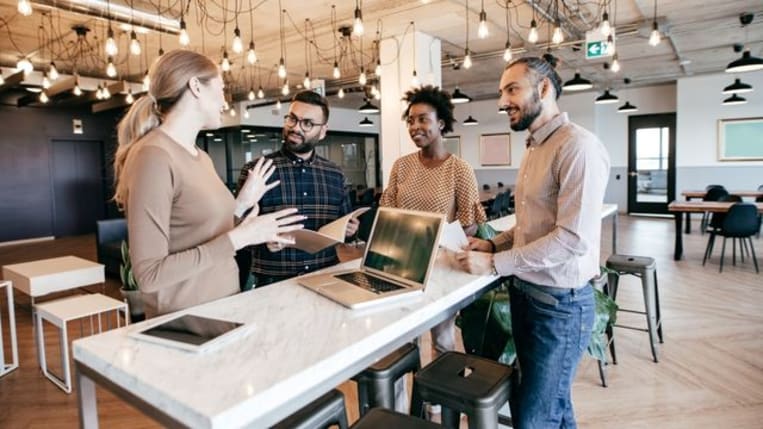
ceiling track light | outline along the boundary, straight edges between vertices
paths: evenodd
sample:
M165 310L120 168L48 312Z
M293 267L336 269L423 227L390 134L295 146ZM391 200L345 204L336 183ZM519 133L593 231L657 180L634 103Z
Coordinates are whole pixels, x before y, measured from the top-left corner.
M746 98L741 97L737 94L733 94L732 96L724 100L723 99L722 105L737 105L746 104L747 102Z
M727 86L723 88L722 93L728 95L733 94L744 93L753 91L753 87L751 85L744 83L738 78L732 84Z
M582 77L579 72L576 72L573 78L569 80L563 84L563 90L570 91L579 91L584 90L591 89L593 86L592 82Z

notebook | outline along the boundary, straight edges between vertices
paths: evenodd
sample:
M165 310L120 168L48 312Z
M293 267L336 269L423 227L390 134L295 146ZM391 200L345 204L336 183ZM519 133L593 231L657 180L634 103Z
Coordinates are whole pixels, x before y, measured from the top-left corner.
M381 207L377 212L361 263L360 270L316 274L297 278L299 284L316 292L349 308L363 308L423 294L435 261L441 232L445 220L443 215L432 213Z

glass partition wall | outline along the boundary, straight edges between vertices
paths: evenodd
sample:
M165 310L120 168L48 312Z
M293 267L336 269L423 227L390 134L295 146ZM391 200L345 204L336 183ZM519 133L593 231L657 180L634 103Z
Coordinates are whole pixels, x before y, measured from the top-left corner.
M212 131L202 131L197 138L197 145L205 150L210 155L219 176L231 191L235 190L241 169L246 162L279 150L282 144L282 133L280 128L240 126L223 128ZM370 134L329 131L324 139L316 147L317 154L326 158L340 166L347 178L349 187L375 188L381 184L378 151L378 134Z

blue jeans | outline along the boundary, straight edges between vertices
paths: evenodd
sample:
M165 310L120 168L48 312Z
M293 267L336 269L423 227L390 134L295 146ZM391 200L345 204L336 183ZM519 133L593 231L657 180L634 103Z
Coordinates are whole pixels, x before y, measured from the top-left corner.
M519 429L576 428L574 413L571 400L571 386L579 361L589 342L594 318L594 298L591 284L575 289L556 288L537 285L514 278L510 293L512 328L519 366L519 381L512 386L511 407L513 427Z

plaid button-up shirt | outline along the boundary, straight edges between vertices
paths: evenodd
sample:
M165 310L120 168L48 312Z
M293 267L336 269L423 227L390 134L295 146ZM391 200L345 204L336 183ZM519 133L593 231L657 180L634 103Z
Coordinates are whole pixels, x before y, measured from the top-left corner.
M303 223L306 229L315 230L351 212L351 207L345 186L346 180L340 168L332 162L313 153L309 159L304 160L283 148L265 157L271 159L276 169L270 181L281 180L277 187L267 192L259 202L260 213L265 214L288 208L295 207L299 209L299 214L307 216ZM256 275L272 277L291 277L320 269L338 263L337 255L333 246L314 254L310 254L294 248L286 248L278 252L270 252L264 244L250 247L252 254L251 271ZM248 175L248 171L257 163L256 159L243 166L238 182L238 190L242 187Z

